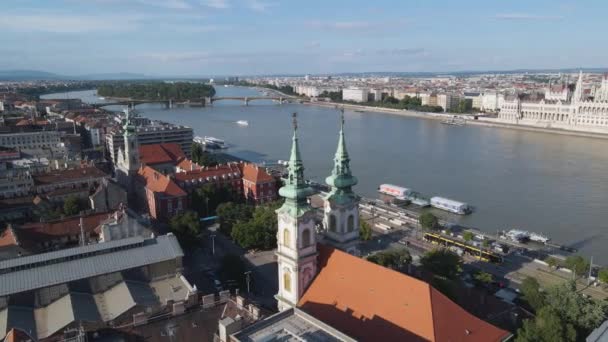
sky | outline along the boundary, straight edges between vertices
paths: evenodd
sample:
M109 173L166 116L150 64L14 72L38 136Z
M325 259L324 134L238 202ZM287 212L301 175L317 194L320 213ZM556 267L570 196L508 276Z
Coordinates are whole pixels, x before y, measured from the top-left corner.
M492 70L507 70L527 68L555 68L608 67L608 39L605 22L608 5L606 0L412 0L231 0L1 0L0 21L0 70L40 70L67 75L77 75L124 72L142 73L151 76L188 76L298 74L326 74L350 72L396 72Z

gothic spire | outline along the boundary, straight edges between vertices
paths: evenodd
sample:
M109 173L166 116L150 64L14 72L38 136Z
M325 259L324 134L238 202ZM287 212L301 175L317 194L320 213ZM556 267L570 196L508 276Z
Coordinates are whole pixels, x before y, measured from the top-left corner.
M344 128L344 109L342 108L340 112L340 127L338 144L334 159L334 166L331 175L326 178L326 183L332 187L331 194L352 194L351 187L357 184L357 178L352 175L350 168L350 160L346 146Z
M304 168L299 149L297 133L297 114L293 112L293 132L291 152L288 164L288 171L287 178L284 179L284 186L279 189L279 194L285 198L285 204L278 210L283 211L288 211L296 216L299 216L310 208L308 201L308 196L312 195L313 191L306 183L304 176Z

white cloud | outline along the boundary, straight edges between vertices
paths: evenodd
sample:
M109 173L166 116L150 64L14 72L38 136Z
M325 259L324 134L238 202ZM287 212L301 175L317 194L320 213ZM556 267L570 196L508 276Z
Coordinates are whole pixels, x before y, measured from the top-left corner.
M203 0L202 3L203 5L211 8L220 9L226 9L231 7L231 6L228 0Z
M350 21L334 22L330 22L312 21L308 23L307 22L307 26L313 28L329 30L355 30L368 28L373 27L371 23L363 21Z
M140 17L130 16L118 16L104 17L80 15L66 15L56 14L50 15L34 14L28 15L0 15L0 28L5 30L25 32L40 32L63 33L81 33L99 31L110 32L134 30L139 26Z
M276 3L263 1L264 0L247 0L246 4L248 8L254 11L261 12L266 12L268 9L277 5Z
M142 4L152 6L165 8L172 9L189 9L193 7L186 1L182 0L135 0L138 2Z
M525 13L506 13L504 14L499 14L494 16L495 19L503 20L522 21L542 21L561 20L565 18L562 16L537 15Z

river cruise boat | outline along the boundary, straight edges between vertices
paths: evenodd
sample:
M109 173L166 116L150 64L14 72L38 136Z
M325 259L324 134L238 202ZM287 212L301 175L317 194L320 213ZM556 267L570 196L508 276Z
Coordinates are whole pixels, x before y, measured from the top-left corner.
M442 121L442 124L453 125L458 126L462 126L466 124L465 120L461 118L457 118L456 116L451 117L453 118L447 119Z
M238 123L236 124L243 126L248 126L249 124L247 120L239 120L235 122Z
M472 210L470 206L466 203L453 200L446 198L436 196L430 199L430 205L435 208L462 215L469 214Z

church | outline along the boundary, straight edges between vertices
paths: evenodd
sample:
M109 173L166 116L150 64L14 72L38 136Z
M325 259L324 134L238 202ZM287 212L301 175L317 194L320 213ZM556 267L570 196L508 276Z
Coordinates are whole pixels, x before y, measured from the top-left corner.
M344 118L342 113L337 149L332 170L326 181L331 188L325 199L323 226L320 232L315 231L314 214L308 200L313 191L305 181L303 164L299 147L296 118L294 113L292 143L287 176L279 193L286 201L278 210L277 254L279 290L276 296L280 312L230 335L229 341L309 341L505 341L511 338L511 334L472 315L427 283L399 272L378 265L355 256L359 237L358 197L351 188L358 183L351 171L344 130Z

